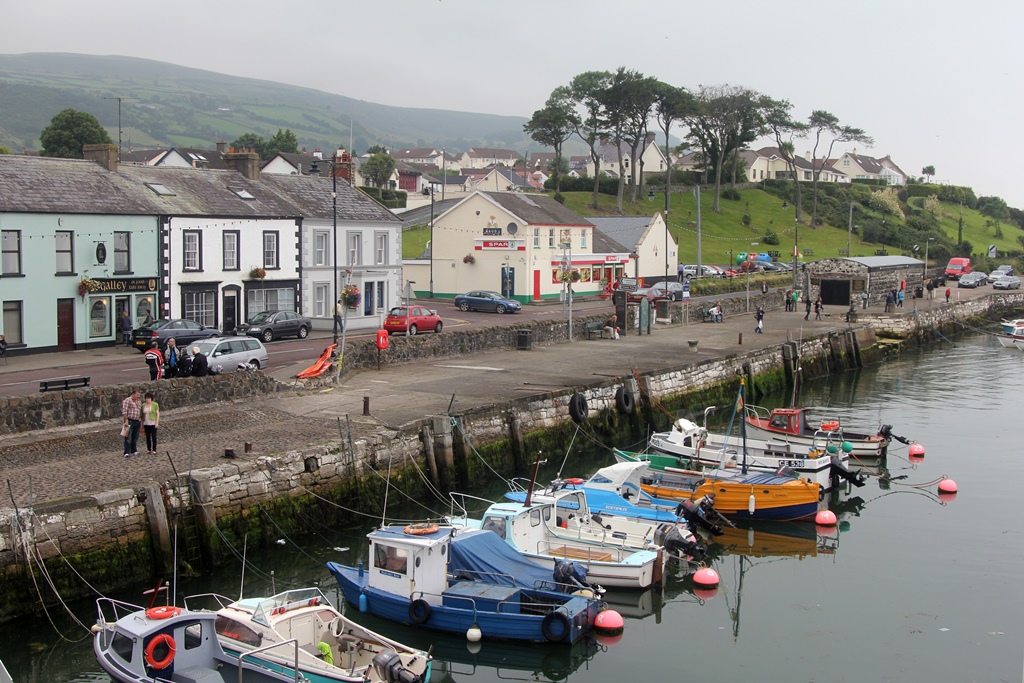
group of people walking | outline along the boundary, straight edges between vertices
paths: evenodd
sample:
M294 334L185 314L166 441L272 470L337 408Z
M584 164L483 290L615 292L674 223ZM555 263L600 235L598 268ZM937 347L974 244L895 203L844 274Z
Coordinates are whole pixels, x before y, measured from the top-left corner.
M190 356L188 349L179 349L174 338L169 338L165 351L161 352L158 341L153 341L145 353L144 358L149 368L151 382L164 378L183 377L200 377L211 374L207 359L198 346L192 347Z
M124 439L124 450L123 457L127 458L139 455L137 448L140 431L144 430L147 444L147 454L154 456L157 452L157 432L159 425L159 405L154 399L153 392L147 392L143 401L140 389L133 389L132 393L122 401L123 425L121 433Z

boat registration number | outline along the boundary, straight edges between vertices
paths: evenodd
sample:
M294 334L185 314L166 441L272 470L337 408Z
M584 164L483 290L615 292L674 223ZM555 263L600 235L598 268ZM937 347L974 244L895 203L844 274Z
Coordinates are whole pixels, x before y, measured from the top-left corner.
M778 463L780 467L799 467L804 463L800 460L779 460Z

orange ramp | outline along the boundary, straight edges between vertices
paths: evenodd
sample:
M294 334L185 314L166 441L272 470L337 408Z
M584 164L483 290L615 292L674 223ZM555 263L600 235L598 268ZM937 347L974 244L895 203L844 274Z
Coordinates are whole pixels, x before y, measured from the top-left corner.
M297 374L296 377L302 379L318 377L326 372L332 366L331 358L333 351L337 348L337 344L332 344L325 349L318 359L313 365Z

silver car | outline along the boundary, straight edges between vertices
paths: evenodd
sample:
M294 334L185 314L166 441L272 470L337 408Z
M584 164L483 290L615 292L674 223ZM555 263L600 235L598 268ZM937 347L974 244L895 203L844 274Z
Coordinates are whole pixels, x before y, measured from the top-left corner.
M1021 280L1017 276L1011 275L1001 277L993 283L993 289L1021 289Z
M269 357L265 347L260 340L252 337L229 337L204 340L195 344L207 358L210 369L215 373L229 373L241 370L257 370L266 368L269 363Z

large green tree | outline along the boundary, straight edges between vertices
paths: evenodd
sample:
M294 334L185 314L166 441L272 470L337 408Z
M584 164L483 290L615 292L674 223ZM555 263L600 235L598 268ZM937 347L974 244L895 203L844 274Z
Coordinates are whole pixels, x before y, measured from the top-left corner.
M560 184L562 161L562 150L564 142L573 134L580 120L573 107L570 89L562 85L553 91L543 109L537 110L524 126L524 130L534 141L553 148L555 155L553 174L556 197L560 197Z
M390 180L395 169L395 159L388 154L379 153L371 156L363 163L360 169L361 174L373 187L384 188Z
M605 104L611 126L619 164L619 181L616 206L617 212L622 213L623 194L626 181L624 164L626 159L632 160L628 169L631 188L631 202L636 203L642 177L643 165L639 149L646 142L648 121L651 117L656 97L657 80L634 70L630 70L620 67L615 74L605 96ZM623 144L629 149L629 156L625 158L622 152Z
M812 154L812 182L813 192L812 215L812 227L817 226L818 188L819 177L826 160L830 159L833 148L836 143L858 142L870 146L874 144L873 138L867 135L862 129L840 124L838 117L824 110L814 110L808 120L809 127L815 137L815 142ZM818 152L819 145L824 143L823 138L828 141L828 152L819 159Z
M589 71L575 76L569 87L574 106L581 110L576 127L576 133L588 146L595 171L594 175L592 208L597 209L600 180L600 155L598 151L600 139L608 133L608 124L604 104L605 92L611 83L612 73L605 71Z
M672 161L670 145L670 131L673 123L680 121L696 112L697 105L695 99L691 93L684 88L678 87L659 81L655 87L655 97L654 108L655 118L665 137L666 174L665 179L666 207L664 212L668 213L668 200L671 190Z
M791 114L792 104L787 100L777 100L765 95L760 102L767 128L775 140L781 156L786 163L790 176L794 180L795 192L795 217L798 222L802 220L802 207L801 186L796 168L794 139L805 137L809 129L809 125L794 119Z
M263 149L267 142L260 136L254 133L245 133L231 142L230 147L236 150L252 150L258 154L263 158Z
M283 130L279 128L276 134L269 139L264 146L263 152L261 155L261 159L267 160L282 152L287 153L298 153L298 144L296 135L291 129Z
M922 168L922 175L926 176L928 184L929 182L930 184L932 176L936 173L934 165L928 165Z
M83 158L83 145L88 144L113 143L110 137L94 115L68 108L55 115L48 126L40 132L41 156L67 158Z

